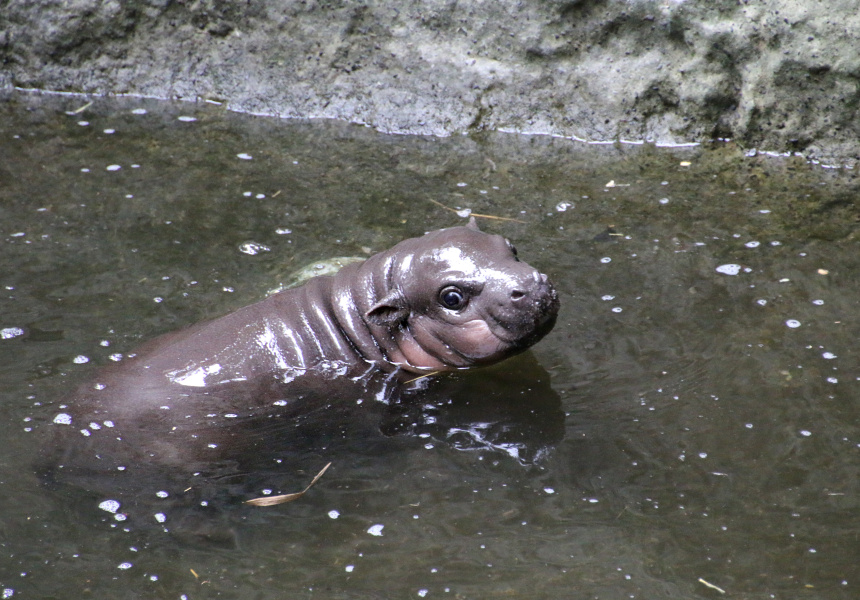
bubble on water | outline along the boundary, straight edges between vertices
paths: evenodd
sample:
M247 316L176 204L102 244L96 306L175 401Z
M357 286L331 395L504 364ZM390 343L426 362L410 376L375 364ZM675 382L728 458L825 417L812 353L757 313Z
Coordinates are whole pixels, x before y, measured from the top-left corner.
M328 515L331 519L335 519L339 518L340 514L339 511L333 509L333 510L328 511Z
M824 301L820 299L814 299L816 300L812 300L812 303L819 306L824 304Z
M115 164L111 164L106 167L107 172L108 171L117 171L121 169L121 165Z
M72 418L69 414L65 413L59 413L54 417L53 422L54 424L71 425L72 423Z
M136 108L131 111L132 114L138 115L142 115L147 114L147 110L143 108Z
M614 307L610 310L615 313L619 313L623 311L624 310L620 307Z
M546 487L542 490L547 494L554 494L555 492L554 488L550 487Z
M25 333L23 329L18 327L10 327L6 328L0 329L0 339L10 339L21 336Z
M457 187L464 187L468 186L468 184L464 182L459 182L455 185L457 185Z
M785 321L785 325L790 328L797 328L801 326L801 322L797 320L793 319L790 319Z
M719 273L731 276L735 276L739 274L742 268L741 265L735 264L725 264L717 267L716 270Z
M760 242L758 241L751 241L744 244L748 248L756 248L760 246Z
M419 590L418 589L417 595L422 598L428 595L428 590L423 588Z
M292 230L287 228L280 227L275 229L275 233L279 235L287 235L292 233Z
M154 516L155 520L160 523L164 523L167 519L166 515L163 513L155 513Z
M128 562L124 562L120 564L116 567L122 570L126 570L132 568L132 563Z
M812 432L808 430L800 430L799 432L802 436L807 437L811 436L812 434Z
M170 495L169 494L167 491L163 490L156 492L156 496L159 498L166 498Z
M196 117L195 117L183 115L178 117L177 116L177 120L184 122L193 122L197 120Z
M109 128L103 130L103 133L110 135L114 134L116 130L111 128Z
M355 566L350 564L345 566L345 570L348 574L349 573L353 572L355 567L353 567Z
M837 358L837 355L834 354L830 352L824 352L822 355L824 359L831 360Z
M662 205L668 204L669 202L669 198L661 198L658 202Z
M756 303L761 306L765 306L767 304L767 300L763 299L760 299L756 300Z
M4 588L2 591L2 598L5 599L11 598L14 594L15 592L13 588Z
M376 536L381 536L383 535L382 531L385 525L382 524L376 524L372 526L366 531L371 535Z
M263 244L251 241L239 244L239 251L249 255L256 255L262 252L268 252L272 250Z
M829 383L834 384L838 383L838 379L835 377L829 377L825 380Z
M252 160L253 156L247 153L239 153L236 155L239 159L246 160Z
M84 127L89 126L90 123L87 121L79 121L77 124Z
M600 259L600 262L605 264L608 263L609 263L613 260L609 257L604 257Z
M89 362L89 358L83 355L79 355L74 358L72 362L75 364L84 364Z
M119 510L120 506L120 502L112 499L108 499L101 502L98 506L101 509L107 512L114 514Z
M573 203L565 201L559 203L555 206L555 210L559 212L564 212L575 207Z
M616 297L613 295L604 295L600 298L604 301L609 301L614 299Z
M111 361L118 362L122 360L123 356L121 353L114 353L108 356Z

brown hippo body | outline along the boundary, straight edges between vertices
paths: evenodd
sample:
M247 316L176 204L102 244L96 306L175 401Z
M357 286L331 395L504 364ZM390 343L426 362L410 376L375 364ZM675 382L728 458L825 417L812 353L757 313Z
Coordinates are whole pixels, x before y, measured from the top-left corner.
M214 320L156 338L118 364L103 369L63 405L50 426L56 434L43 459L43 470L56 473L107 471L131 472L154 466L196 473L205 472L216 461L232 460L239 453L264 446L260 437L249 436L240 424L251 419L301 418L304 412L331 408L334 416L340 403L354 406L358 400L389 399L391 391L417 375L495 363L532 345L552 328L558 311L558 296L546 276L517 259L513 246L501 236L483 233L472 223L468 226L443 229L401 243L362 262L346 266L335 275L316 278Z

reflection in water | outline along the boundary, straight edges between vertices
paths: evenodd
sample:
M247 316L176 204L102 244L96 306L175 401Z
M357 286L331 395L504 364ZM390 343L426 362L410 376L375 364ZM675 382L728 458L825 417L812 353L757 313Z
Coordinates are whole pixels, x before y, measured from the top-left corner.
M502 453L525 465L540 463L564 435L564 417L559 396L551 388L549 375L535 360L531 353L508 361L502 365L465 373L454 373L431 380L422 393L408 396L390 405L382 430L388 435L409 433L426 441L428 448L435 443L445 443L461 450L485 450Z
M115 426L113 422L92 423L79 432L65 412L55 416L52 440L46 440L37 470L48 488L68 499L82 492L90 499L87 513L126 531L156 527L188 539L213 538L223 545L234 538L229 512L246 499L298 489L308 473L316 469L321 460L337 464L341 476L349 476L350 463L359 455L371 461L403 448L433 447L429 440L463 450L483 450L508 456L523 464L533 464L546 457L552 446L560 441L564 431L559 399L549 385L549 376L529 354L512 359L503 367L417 379L404 385L381 372L361 379L335 378L322 385L317 381L249 387L245 383L189 391L183 401L189 406L220 407L196 421L192 429L181 427L183 435L201 442L182 449L182 462L169 462L163 449L173 442L158 423ZM269 407L241 415L222 408L259 403L261 398L270 398ZM244 508L238 518L259 508ZM394 443L392 436L409 438Z

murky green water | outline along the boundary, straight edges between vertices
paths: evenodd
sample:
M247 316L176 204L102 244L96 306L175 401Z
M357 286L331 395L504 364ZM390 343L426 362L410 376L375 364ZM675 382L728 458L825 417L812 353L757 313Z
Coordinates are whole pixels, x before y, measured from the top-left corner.
M562 140L505 135L441 140L386 136L337 123L301 123L233 115L216 106L99 99L81 112L85 98L13 95L0 104L0 435L4 443L0 473L0 589L4 598L284 598L718 598L756 598L856 598L860 587L860 364L855 348L860 335L859 181L854 171L826 171L789 159L747 158L729 145L707 150L583 146ZM48 493L30 467L40 438L73 385L146 339L254 301L309 262L332 256L364 255L430 229L463 221L434 202L518 221L480 220L484 228L510 236L526 260L551 275L562 295L562 312L555 330L532 353L551 377L552 397L559 403L528 436L534 452L526 460L436 436L384 435L314 453L320 462L284 470L289 492L329 459L335 464L304 499L266 510L227 503L236 546L199 545L158 529L128 531L85 493ZM474 395L493 377L462 382L464 395ZM510 416L510 427L531 427L526 414Z

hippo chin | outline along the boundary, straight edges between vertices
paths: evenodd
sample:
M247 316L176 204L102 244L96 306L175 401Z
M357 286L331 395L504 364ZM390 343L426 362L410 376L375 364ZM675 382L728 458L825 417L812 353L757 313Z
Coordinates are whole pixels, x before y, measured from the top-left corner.
M557 294L545 275L517 259L515 248L503 237L481 232L472 220L468 226L443 229L405 241L360 263L348 265L334 275L317 278L217 319L154 339L121 363L98 371L95 378L65 403L69 406L52 427L58 435L46 461L66 470L116 468L131 464L183 465L192 469L244 444L243 435L229 428L245 417L299 416L348 396L354 404L358 394L390 399L388 390L417 375L496 363L531 346L552 329L559 307Z

